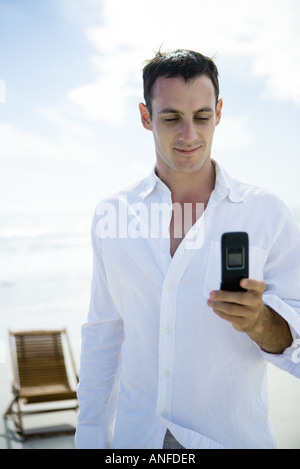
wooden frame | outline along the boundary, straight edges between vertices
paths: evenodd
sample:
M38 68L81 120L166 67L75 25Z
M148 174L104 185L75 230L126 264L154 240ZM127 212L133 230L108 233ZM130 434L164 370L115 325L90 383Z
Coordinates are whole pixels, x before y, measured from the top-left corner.
M17 432L25 440L27 436L42 435L43 431L25 434L22 417L26 415L71 410L78 410L78 405L76 391L78 380L75 364L66 328L58 330L48 330L9 332L9 339L14 379L12 389L14 397L5 413L4 418L12 417ZM23 410L23 405L31 404L50 403L71 400L77 402L71 406L67 407L56 406L52 408L33 410ZM70 359L67 368L66 364L66 358ZM70 385L70 377L73 381L73 386ZM57 429L50 433L58 433ZM74 428L70 431L74 434Z

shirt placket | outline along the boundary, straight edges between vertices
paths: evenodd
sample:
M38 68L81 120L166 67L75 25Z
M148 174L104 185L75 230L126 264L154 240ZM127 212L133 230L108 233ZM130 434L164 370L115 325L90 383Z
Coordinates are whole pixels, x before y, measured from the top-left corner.
M174 382L175 350L177 313L178 295L180 295L180 282L193 251L190 247L195 247L189 236L182 240L173 257L170 256L170 238L163 237L159 240L160 250L160 262L164 279L162 287L160 309L159 361L159 369L157 411L158 415L163 419L172 421L172 398ZM165 212L164 227L168 226L171 220L172 208L169 213ZM171 194L166 191L162 199L171 206ZM203 225L200 219L194 232L196 235L200 232L199 227Z
M157 411L161 418L172 421L172 397L174 381L175 351L176 327L178 296L180 293L180 282L188 261L189 253L182 244L180 245L170 263L163 282L161 298L160 319L159 356L159 383L158 390Z

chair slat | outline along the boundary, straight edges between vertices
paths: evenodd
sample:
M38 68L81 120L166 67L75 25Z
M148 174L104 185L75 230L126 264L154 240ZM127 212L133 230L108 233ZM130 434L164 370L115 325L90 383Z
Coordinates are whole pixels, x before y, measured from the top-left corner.
M42 386L54 384L61 384L70 388L69 382L65 365L64 354L61 337L61 333L53 332L48 333L23 335L19 334L15 336L15 340L17 356L19 377L20 383L20 388L31 386Z
M15 396L5 414L5 417L12 416L17 430L23 436L25 436L21 416L32 412L24 412L21 410L20 403L29 404L37 404L58 401L76 400L76 405L68 408L77 410L78 406L76 391L71 388L65 361L65 348L62 339L63 335L67 342L66 344L72 369L74 373L75 382L78 381L75 365L71 349L66 330L26 331L10 332L10 343L14 376L13 392ZM59 411L64 410L61 406L59 407L51 408L51 411ZM31 413L46 412L50 411L42 409Z

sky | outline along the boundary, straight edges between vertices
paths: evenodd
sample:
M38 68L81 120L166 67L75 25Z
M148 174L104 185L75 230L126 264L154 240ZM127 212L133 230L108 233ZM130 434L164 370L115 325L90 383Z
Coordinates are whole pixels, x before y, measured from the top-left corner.
M233 175L243 180L266 187L277 194L293 210L300 205L300 29L300 1L295 0L118 0L0 0L0 212L14 213L38 210L46 211L93 211L98 201L148 175L156 163L152 135L141 126L137 103L143 101L142 78L143 62L152 57L160 47L164 50L183 48L193 49L214 58L220 73L220 96L224 101L222 122L216 129L212 156Z

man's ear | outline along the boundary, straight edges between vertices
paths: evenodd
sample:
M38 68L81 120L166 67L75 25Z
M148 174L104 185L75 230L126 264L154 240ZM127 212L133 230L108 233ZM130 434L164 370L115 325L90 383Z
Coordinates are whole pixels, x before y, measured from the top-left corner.
M220 123L221 119L223 103L223 100L221 99L219 99L217 104L216 111L216 125L218 125Z
M145 129L150 130L152 130L151 120L149 111L146 105L142 103L139 103L139 108L141 117L141 121Z

